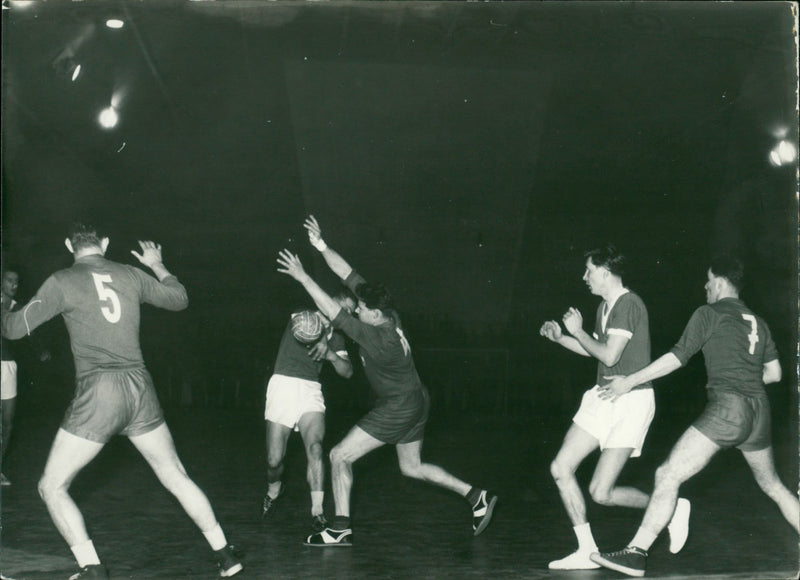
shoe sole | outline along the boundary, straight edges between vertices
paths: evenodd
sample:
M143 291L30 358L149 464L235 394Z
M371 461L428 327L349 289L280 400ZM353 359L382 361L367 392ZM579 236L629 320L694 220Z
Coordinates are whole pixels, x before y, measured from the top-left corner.
M691 514L691 503L687 500L683 500L685 503L682 505L686 505L686 536L677 544L673 544L672 539L673 538L671 529L668 528L670 536L670 541L669 552L672 554L676 554L680 552L683 548L688 540L689 530L689 521Z
M231 577L237 574L243 570L243 564L239 563L226 570L220 572L220 577Z
M474 536L480 535L488 526L491 521L493 515L493 511L495 506L497 502L498 496L493 496L487 506L486 514L483 519L474 532Z
M352 547L352 543L350 542L324 543L309 543L304 541L303 544L304 546L321 548L335 548L348 547Z
M616 563L606 559L599 555L591 555L592 561L606 568L617 571L630 576L637 577L643 577L645 574L645 570L634 569Z

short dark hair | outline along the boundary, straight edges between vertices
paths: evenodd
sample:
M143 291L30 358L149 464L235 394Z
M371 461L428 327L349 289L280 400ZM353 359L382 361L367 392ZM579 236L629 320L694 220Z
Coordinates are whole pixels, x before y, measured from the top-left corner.
M611 273L622 278L626 271L627 260L625 256L619 252L614 244L609 243L604 246L587 251L584 256L589 260L597 267L605 267Z
M80 222L74 222L70 228L68 237L72 246L74 252L84 248L95 247L101 247L101 240L102 236L98 234L97 228L92 225Z
M711 259L710 270L713 275L717 277L724 277L731 285L735 287L737 291L741 291L744 283L744 265L738 257L731 254L718 254Z
M378 309L387 315L392 316L394 309L394 303L390 294L383 284L360 283L355 289L355 293L360 300L370 309Z

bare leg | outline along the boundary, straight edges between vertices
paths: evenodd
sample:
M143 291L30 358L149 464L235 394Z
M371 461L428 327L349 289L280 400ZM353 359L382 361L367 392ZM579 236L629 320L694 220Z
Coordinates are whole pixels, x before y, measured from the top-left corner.
M130 437L132 443L142 455L151 467L161 483L168 491L174 495L188 515L202 532L207 532L217 527L217 520L207 497L203 492L189 477L177 454L171 434L165 422L154 430L140 436Z
M307 480L311 491L324 491L324 471L322 443L325 432L325 428L324 413L306 413L301 417L298 425L303 439L307 457Z
M88 542L89 538L82 514L67 491L75 477L100 451L104 445L75 436L60 428L52 445L42 476L39 481L38 490L57 529L70 547Z
M567 432L561 447L554 460L551 464L551 472L559 491L562 501L573 526L578 526L587 522L585 501L575 476L576 470L585 458L599 446L597 439L590 435L584 430L573 423Z
M432 464L421 462L421 454L422 440L414 442L401 444L396 446L400 470L403 475L428 482L450 490L465 497L472 487L470 485L452 475L440 467Z
M775 469L772 446L762 450L750 452L741 452L749 465L758 484L765 494L776 503L784 517L795 530L800 534L800 504L797 496L792 494L783 484L780 480Z
M671 519L676 506L680 486L703 469L721 448L693 426L687 429L674 446L667 460L656 471L654 490L640 526L655 536L665 528ZM650 546L640 546L636 546L648 551Z
M341 442L334 447L330 453L333 491L337 516L350 516L350 495L353 481L352 464L361 457L374 450L384 445L384 443L368 434L359 427L355 425Z
M642 509L646 508L649 500L649 495L635 488L627 486L616 486L616 482L633 449L629 448L607 448L601 452L592 480L589 486L589 491L592 498L598 504L609 506L618 506Z
M268 483L275 483L280 481L284 468L283 462L291 429L283 425L267 420L266 425L267 477Z

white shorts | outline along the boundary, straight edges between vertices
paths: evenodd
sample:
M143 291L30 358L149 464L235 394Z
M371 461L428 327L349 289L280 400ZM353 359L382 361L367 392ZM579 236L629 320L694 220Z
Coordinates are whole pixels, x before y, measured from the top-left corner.
M16 398L17 394L17 363L14 361L0 361L2 363L1 368L2 370L0 378L0 399L6 400Z
M644 442L655 413L655 401L652 387L634 390L620 397L614 403L600 398L598 392L599 387L596 385L584 393L580 408L573 418L573 422L598 440L601 450L608 448L633 448L632 457L640 456Z
M298 422L305 413L325 413L326 409L320 383L315 381L275 374L270 378L267 389L264 419L286 426L298 432Z

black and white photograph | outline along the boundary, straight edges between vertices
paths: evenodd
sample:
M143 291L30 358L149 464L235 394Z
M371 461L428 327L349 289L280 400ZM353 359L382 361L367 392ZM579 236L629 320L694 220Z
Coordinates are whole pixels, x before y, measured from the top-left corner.
M798 3L742 1L2 0L2 238L2 384L0 431L0 574L3 580L114 578L173 580L214 578L433 579L797 578L800 569L798 443Z

